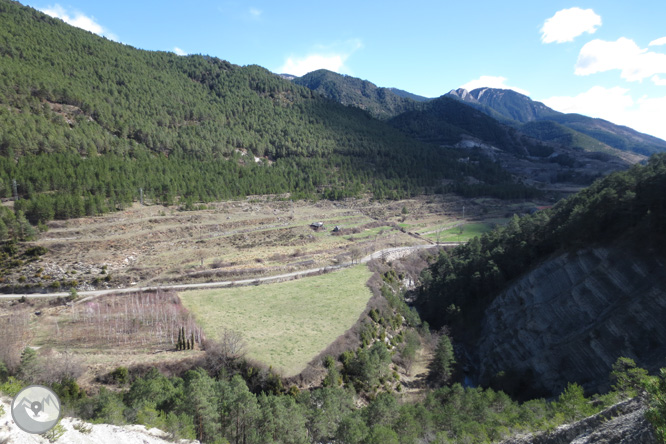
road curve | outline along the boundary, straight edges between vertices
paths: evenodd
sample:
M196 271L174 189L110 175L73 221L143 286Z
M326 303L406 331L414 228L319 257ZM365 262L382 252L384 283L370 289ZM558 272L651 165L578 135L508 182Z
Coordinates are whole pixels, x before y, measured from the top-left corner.
M348 267L361 263L366 263L373 259L387 258L393 260L418 250L432 248L439 246L457 246L459 242L446 242L448 243L418 245L388 248L370 254L355 262L348 262L338 265L321 267L271 276L231 281L225 281L157 286L131 287L99 290L81 291L77 293L82 298L77 302L82 302L100 296L111 294L117 294L164 290L178 290L176 291L249 285L288 280L316 274L329 272ZM15 299L24 296L28 298L52 298L69 296L69 292L58 292L56 293L34 293L4 294L0 295L0 299Z

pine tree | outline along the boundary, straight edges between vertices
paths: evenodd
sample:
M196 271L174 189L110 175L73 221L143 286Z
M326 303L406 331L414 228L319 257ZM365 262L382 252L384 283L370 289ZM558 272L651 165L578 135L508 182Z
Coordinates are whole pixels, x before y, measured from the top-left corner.
M449 380L453 372L453 366L456 362L452 344L449 338L445 333L440 338L436 347L435 356L432 366L431 375L438 383L443 384Z

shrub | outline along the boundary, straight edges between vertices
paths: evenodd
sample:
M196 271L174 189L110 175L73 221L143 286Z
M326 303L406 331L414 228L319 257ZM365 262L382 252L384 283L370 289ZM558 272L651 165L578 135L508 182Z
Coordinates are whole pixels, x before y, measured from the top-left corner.
M57 441L63 436L66 431L62 425L58 422L52 429L45 433L41 435L51 443L53 443Z
M9 372L6 365L5 364L1 359L0 362L0 383L2 383L6 382L9 375Z
M26 256L35 257L41 256L47 253L48 249L42 246L33 246L35 247L28 248L24 253Z
M632 397L636 395L641 386L642 382L647 376L647 371L641 368L637 368L635 363L631 358L621 357L612 365L612 371L610 376L611 382L615 382L612 389L628 397Z
M92 426L82 422L80 422L73 425L73 428L83 434L90 434L92 430Z
M78 293L74 285L71 289L70 287L70 292L68 298L66 298L70 301L74 301L78 299L79 297Z
M23 387L23 382L19 380L12 376L10 376L7 381L0 385L0 392L1 392L8 396L13 397L17 395Z
M115 369L110 375L111 380L115 383L119 385L124 385L129 383L129 370L125 367L120 366Z
M575 383L569 383L567 387L554 404L555 410L563 415L566 421L570 422L575 421L594 414L594 409L584 395L582 387Z
M643 384L648 394L649 408L645 415L654 428L658 439L662 442L666 442L666 369L662 368L659 377L649 377L644 380Z

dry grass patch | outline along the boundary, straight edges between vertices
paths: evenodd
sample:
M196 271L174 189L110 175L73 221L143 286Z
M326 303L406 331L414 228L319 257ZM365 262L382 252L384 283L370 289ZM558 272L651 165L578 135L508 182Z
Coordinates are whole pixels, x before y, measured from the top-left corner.
M288 282L256 286L181 292L180 296L184 306L192 313L209 337L214 337L227 328L240 332L247 342L248 356L273 367L287 377L296 375L302 371L311 360L356 322L372 295L366 284L372 273L364 266L358 266L331 273Z

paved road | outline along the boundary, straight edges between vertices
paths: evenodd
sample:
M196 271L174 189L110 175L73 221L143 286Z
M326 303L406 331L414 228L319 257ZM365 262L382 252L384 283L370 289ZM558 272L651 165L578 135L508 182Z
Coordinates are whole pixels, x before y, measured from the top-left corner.
M83 302L92 298L104 295L130 293L146 291L167 290L186 290L248 285L288 280L349 267L361 263L366 263L373 259L385 258L389 260L394 260L415 251L441 246L454 246L460 244L456 242L449 242L436 245L431 244L397 247L380 250L362 258L356 262L349 262L333 266L322 267L271 276L231 281L225 281L171 285L139 287L132 287L78 292L79 296L84 297L78 301ZM68 296L69 292L59 292L55 293L37 293L1 294L0 299L15 299L24 296L28 298L51 298Z

